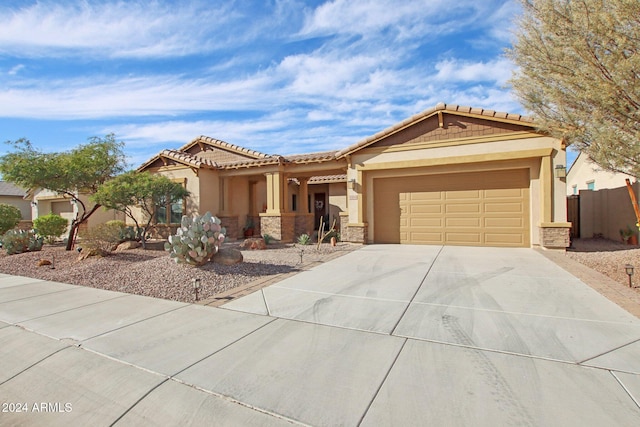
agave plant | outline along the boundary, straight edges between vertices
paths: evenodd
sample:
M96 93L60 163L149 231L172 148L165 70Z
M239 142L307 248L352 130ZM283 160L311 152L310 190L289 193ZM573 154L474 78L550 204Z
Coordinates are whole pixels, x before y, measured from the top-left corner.
M204 215L191 217L185 216L182 217L181 225L177 230L176 234L169 236L168 241L165 245L165 250L170 251L170 257L174 259L177 263L184 263L195 266L200 266L205 264L210 260L212 256L218 252L220 244L224 241L226 231L221 225L221 220L207 212Z

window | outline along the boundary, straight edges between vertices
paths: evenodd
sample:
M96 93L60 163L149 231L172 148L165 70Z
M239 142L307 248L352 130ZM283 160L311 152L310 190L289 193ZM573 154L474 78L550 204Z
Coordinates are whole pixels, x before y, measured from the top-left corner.
M572 193L573 195L577 195L578 194L577 185L578 184L572 186Z
M161 198L155 209L155 220L156 224L179 224L185 211L185 199L172 203L168 203L167 197ZM174 180L177 182L181 182L186 188L186 179L184 180Z
M298 195L294 194L292 196L292 201L291 210L294 212L298 211L297 210L297 196Z
M589 181L585 184L587 184L587 190L595 190L595 181L591 180L593 181Z

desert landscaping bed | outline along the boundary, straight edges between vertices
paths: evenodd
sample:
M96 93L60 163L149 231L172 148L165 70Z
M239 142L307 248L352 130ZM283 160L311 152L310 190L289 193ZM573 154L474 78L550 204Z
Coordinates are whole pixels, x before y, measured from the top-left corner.
M301 246L282 244L268 245L266 250L241 250L244 262L229 266L211 262L202 267L194 267L175 263L164 250L154 249L134 249L116 253L103 257L93 257L83 260L78 260L78 253L74 251L66 251L62 245L45 245L41 251L8 256L5 252L0 252L0 273L29 277L134 294L187 302L194 302L194 294L191 282L195 278L200 278L201 284L199 299L205 299L265 277L298 271L303 265L345 254L361 246L345 243L338 243L336 247L323 243L318 250L315 245ZM222 247L239 249L239 243L225 243ZM38 265L41 260L53 261L54 265ZM301 263L300 250L304 250Z
M566 256L586 266L607 276L625 287L628 287L629 279L625 271L625 264L632 264L636 269L633 278L634 286L640 285L640 247L628 245L623 243L601 238L590 238L588 239L575 239L572 244L572 247L567 250Z

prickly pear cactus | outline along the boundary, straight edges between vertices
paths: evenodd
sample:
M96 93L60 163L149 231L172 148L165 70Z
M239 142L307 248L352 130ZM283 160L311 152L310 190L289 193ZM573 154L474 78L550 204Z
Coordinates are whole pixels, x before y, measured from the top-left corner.
M178 229L176 234L170 236L165 244L165 250L170 252L170 257L174 259L177 263L184 263L195 266L205 265L218 250L220 245L224 240L226 231L220 224L222 222L208 211L204 215L191 217L185 216L182 217L181 225Z

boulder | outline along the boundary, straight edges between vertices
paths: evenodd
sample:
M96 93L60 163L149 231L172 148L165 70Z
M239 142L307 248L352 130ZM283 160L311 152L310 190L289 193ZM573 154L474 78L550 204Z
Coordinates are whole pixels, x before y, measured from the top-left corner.
M240 247L244 249L258 250L262 250L266 249L266 243L264 239L265 238L259 237L257 238L249 238L245 240L244 241Z
M44 259L40 259L37 264L38 267L48 265L52 265L52 262L50 260Z
M140 247L140 242L134 241L126 241L121 243L116 247L115 251L118 252L134 249Z
M224 265L232 265L237 264L243 262L243 257L242 252L238 250L233 248L222 248L212 257L212 261Z

